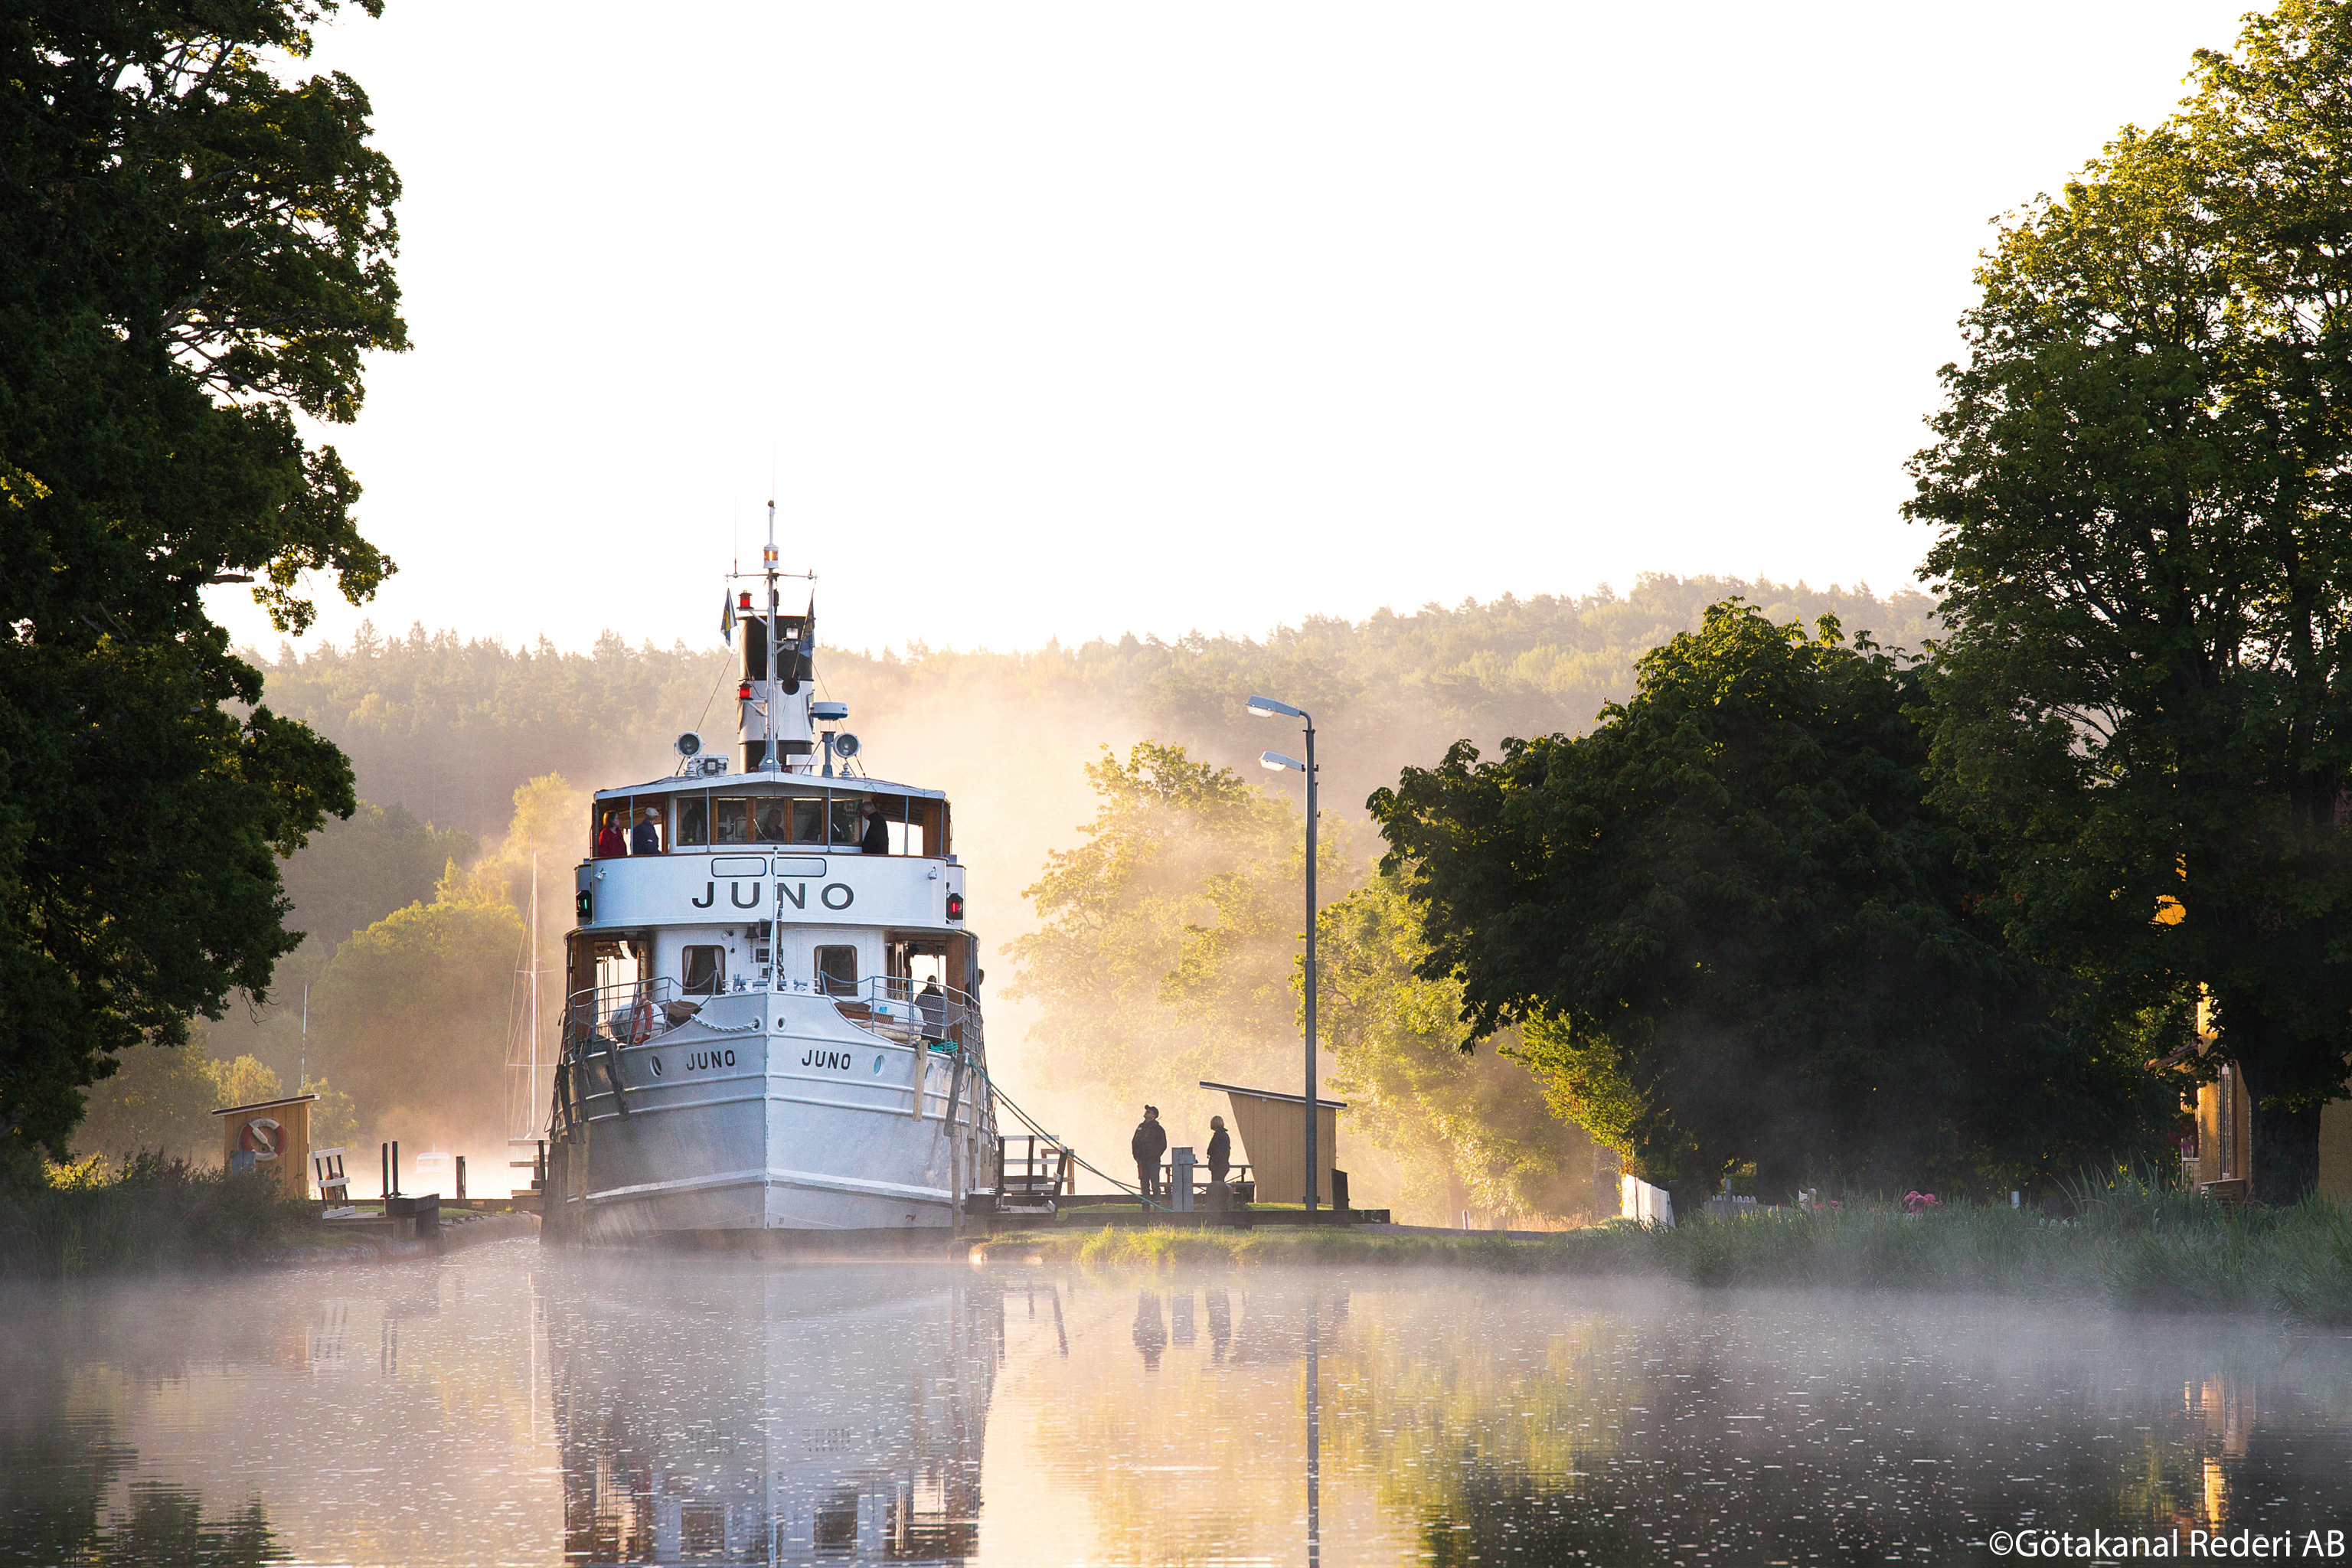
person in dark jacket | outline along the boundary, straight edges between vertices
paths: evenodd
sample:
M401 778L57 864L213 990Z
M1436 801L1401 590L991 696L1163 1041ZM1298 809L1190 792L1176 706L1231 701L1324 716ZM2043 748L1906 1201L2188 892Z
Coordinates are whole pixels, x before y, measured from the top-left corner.
M1206 1159L1210 1171L1210 1183L1207 1194L1210 1206L1214 1211L1223 1212L1231 1208L1233 1194L1225 1182L1230 1166L1231 1139L1222 1117L1212 1117L1212 1135L1206 1147Z
M1165 1184L1160 1180L1160 1164L1168 1145L1167 1133L1158 1120L1160 1112L1156 1106L1145 1105L1144 1119L1136 1129L1131 1141L1131 1152L1137 1164L1140 1190L1146 1198L1165 1197Z
M887 822L877 802L869 797L864 807L865 818L859 847L865 855L887 855L888 851Z
M662 853L659 829L660 813L656 808L645 809L641 819L633 831L631 841L631 852L632 856L653 855Z

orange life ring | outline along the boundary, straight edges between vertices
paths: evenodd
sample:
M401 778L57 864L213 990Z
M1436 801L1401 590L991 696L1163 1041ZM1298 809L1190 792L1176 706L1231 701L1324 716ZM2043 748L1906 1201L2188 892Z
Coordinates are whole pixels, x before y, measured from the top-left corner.
M643 1044L650 1038L653 1032L654 1016L652 1008L649 1001L641 999L632 1017L630 1035L631 1045Z

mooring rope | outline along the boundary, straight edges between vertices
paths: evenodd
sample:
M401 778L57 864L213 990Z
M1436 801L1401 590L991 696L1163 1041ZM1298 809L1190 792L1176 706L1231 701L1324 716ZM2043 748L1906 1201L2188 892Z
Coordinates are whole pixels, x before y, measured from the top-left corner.
M988 1086L992 1095L1013 1110L1017 1118L1034 1133L1067 1153L1073 1162L1104 1180L1121 1191L1137 1196L1141 1204L1162 1212L1176 1212L1143 1194L1139 1190L1103 1172L1077 1154L1074 1148L1045 1129L996 1084L984 1067L974 1064L968 1064Z

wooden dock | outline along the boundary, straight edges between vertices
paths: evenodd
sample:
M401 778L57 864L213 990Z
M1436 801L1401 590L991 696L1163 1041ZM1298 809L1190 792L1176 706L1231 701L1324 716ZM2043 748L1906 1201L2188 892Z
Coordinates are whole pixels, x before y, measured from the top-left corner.
M971 1215L992 1234L1009 1234L1025 1230L1098 1229L1103 1227L1248 1228L1280 1226L1352 1226L1390 1224L1391 1210L1319 1208L1311 1214L1297 1205L1244 1205L1223 1210L1202 1207L1182 1211L1147 1206L1132 1194L1075 1194L1058 1199L1051 1214L1031 1209L1008 1209Z

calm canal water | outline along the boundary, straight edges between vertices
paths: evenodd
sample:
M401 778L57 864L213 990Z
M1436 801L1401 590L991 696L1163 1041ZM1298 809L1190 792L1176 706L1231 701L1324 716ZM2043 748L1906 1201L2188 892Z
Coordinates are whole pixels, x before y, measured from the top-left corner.
M2287 1338L2264 1323L2147 1320L1952 1299L1696 1292L1454 1274L1286 1272L1121 1279L927 1262L840 1265L555 1255L517 1241L386 1268L13 1290L0 1359L0 1563L1988 1563L1995 1530L2166 1533L2352 1530L2352 1341Z

